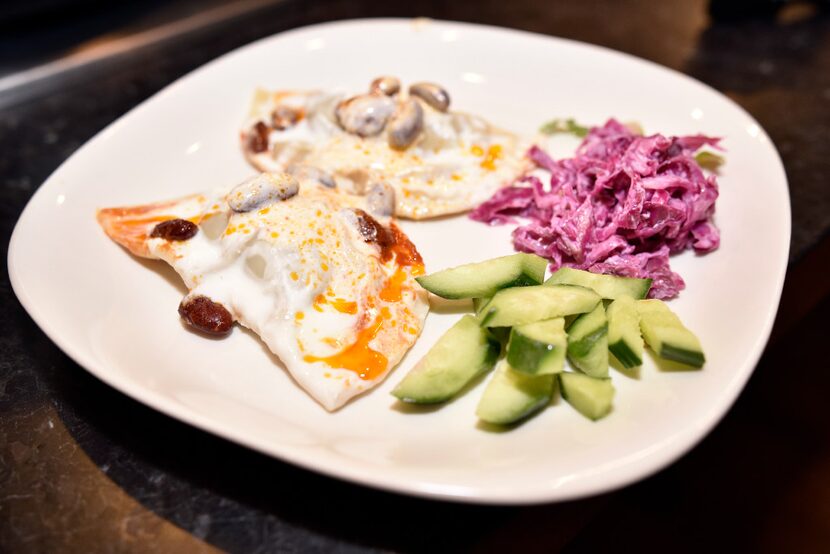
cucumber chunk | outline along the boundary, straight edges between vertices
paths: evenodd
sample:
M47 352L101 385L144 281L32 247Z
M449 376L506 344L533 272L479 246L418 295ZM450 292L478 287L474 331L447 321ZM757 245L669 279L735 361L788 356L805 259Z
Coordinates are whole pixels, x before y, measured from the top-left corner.
M596 421L611 412L615 390L609 378L595 378L577 373L562 373L558 375L562 397L578 411L586 417Z
M705 357L699 340L692 332L683 325L677 315L673 313L665 303L659 300L640 300L635 304L640 317L640 328L647 344L661 357L699 368L705 364Z
M533 375L544 375L562 372L567 348L567 337L565 333L563 317L555 319L517 326L512 328L507 349L507 361L514 370Z
M608 348L625 368L630 368L642 365L643 350L644 346L640 330L638 312L633 298L626 296L622 296L611 303L607 308L606 312L608 320Z
M600 303L594 310L578 317L571 325L568 330L568 343L567 350L568 358L573 366L589 376L598 378L607 377L609 373L608 366L609 362L608 353L608 324L604 306Z
M542 409L549 404L554 389L555 375L543 375L533 376L514 370L506 360L501 360L491 380L487 386L476 409L476 415L482 420L489 423L503 425L517 422Z
M493 327L487 329L494 340L498 341L503 348L508 344L509 339L511 331L511 327Z
M544 285L563 284L577 285L592 289L605 299L616 299L622 296L629 296L636 299L645 298L650 288L652 280L648 279L633 278L592 273L587 271L564 267L558 270L546 281Z
M491 299L490 297L478 297L472 299L473 309L476 314L482 310Z
M500 351L500 346L485 329L481 328L473 316L465 315L439 339L436 343L393 390L392 394L404 402L417 403L438 403L448 400L458 393L463 387L477 376L492 369Z
M518 253L513 255L496 258L482 262L463 265L416 278L421 286L436 295L448 299L492 297L498 290L511 287L540 284L544 279L547 261L543 258L533 254Z
M582 287L570 285L541 285L504 289L495 294L490 302L478 313L477 318L484 327L511 327L560 317L572 314L590 312L600 303L600 296L593 291Z

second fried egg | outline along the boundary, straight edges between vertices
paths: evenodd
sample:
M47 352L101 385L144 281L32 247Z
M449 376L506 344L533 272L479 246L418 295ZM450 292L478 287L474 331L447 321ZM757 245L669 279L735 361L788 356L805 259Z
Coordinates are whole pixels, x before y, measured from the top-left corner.
M381 90L375 81L369 93L348 97L342 94L314 91L279 92L257 91L241 134L242 146L247 159L261 171L288 171L301 180L308 179L355 194L378 196L380 202L388 202L395 216L422 219L467 211L492 196L495 191L509 184L526 169L525 146L514 134L497 128L481 117L449 110L449 95L436 85L428 83L415 84L405 91L398 85ZM428 95L437 90L436 99Z

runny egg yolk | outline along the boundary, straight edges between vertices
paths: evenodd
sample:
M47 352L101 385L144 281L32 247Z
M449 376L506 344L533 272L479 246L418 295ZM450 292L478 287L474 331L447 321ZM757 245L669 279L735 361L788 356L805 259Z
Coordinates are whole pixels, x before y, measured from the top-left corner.
M315 298L313 306L314 309L319 312L323 312L322 306L326 304L330 305L339 312L352 315L357 314L358 310L357 307L357 303L340 298L332 298L331 300L327 299L324 295L320 294Z
M385 321L390 320L392 313L385 305L372 323L360 330L355 342L336 354L325 357L305 355L303 359L307 362L322 362L333 368L351 370L364 380L372 380L382 375L388 367L388 358L368 345L379 333ZM391 229L393 244L382 247L381 259L394 256L397 267L396 271L387 281L378 296L381 300L391 303L402 301L402 291L407 277L406 266L412 276L424 274L424 267L420 256L415 248L393 224ZM313 308L319 312L323 312L322 305L329 304L341 313L357 314L358 304L338 298L327 298L322 293L315 298ZM370 308L375 305L374 298L368 297L367 304Z
M381 299L387 302L397 302L401 300L402 296L402 288L403 283L406 279L407 275L401 267L398 267L395 273L387 281L384 287L380 292L379 295Z
M373 322L358 333L357 340L350 346L338 353L327 357L319 357L308 355L304 356L305 362L323 362L333 368L346 369L355 372L362 380L372 380L381 375L387 369L388 359L383 354L371 348L369 344L376 336L382 327L384 319L383 315L379 315Z
M331 305L339 312L353 315L357 313L357 303L338 298L335 298L328 303Z

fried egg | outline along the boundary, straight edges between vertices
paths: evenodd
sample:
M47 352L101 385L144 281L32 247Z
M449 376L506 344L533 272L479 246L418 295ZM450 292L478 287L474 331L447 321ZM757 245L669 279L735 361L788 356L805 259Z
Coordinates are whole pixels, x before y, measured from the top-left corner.
M174 268L190 291L178 309L184 320L202 332L220 335L230 331L233 321L253 330L278 357L298 384L328 410L336 410L353 397L379 384L418 338L428 310L426 293L413 278L424 270L416 248L390 218L370 214L364 200L325 187L300 185L291 175L265 173L232 188L148 205L98 210L98 221L108 236L137 256L163 260Z
M286 171L300 177L312 178L355 194L367 194L378 183L386 183L394 195L394 214L403 218L422 219L467 211L491 197L496 190L509 184L529 166L524 154L527 146L511 133L496 128L481 117L449 110L449 94L432 83L416 83L404 92L396 79L387 77L375 81L369 93L348 97L342 94L316 91L257 91L241 132L242 147L247 160L260 171ZM387 86L377 85L384 80Z

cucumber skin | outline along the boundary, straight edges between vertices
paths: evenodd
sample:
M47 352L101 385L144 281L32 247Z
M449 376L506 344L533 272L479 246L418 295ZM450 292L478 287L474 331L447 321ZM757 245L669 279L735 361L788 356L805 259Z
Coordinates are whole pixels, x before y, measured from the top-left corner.
M608 376L608 343L607 338L608 324L604 306L600 305L591 312L581 315L569 326L568 333L567 354L572 366L590 376L600 378ZM582 335L584 329L595 329L586 335Z
M513 370L532 375L556 374L562 371L567 347L567 338L562 317L512 328L509 342L507 346L507 361Z
M542 283L535 280L523 272L513 280L508 282L501 283L497 289L489 291L476 291L476 296L472 296L462 293L456 294L452 293L448 293L434 287L427 278L428 276L420 276L415 278L420 285L431 293L446 299L459 299L484 297L491 296L500 290L509 288L538 285Z
M705 363L705 355L701 352L697 352L678 348L664 344L657 354L662 358L675 361L697 368L702 368Z
M572 365L587 375L599 378L607 377L609 373L607 355L604 358L605 362L602 367L598 368L591 367L585 361L589 356L594 348L602 348L608 351L607 338L607 325L598 330L575 342L568 344L568 358Z
M642 365L642 357L643 339L641 335L639 320L639 314L633 299L626 297L613 301L607 311L609 329L608 342L609 342L608 349L624 367L629 368L637 367ZM635 318L634 329L633 331L639 341L636 345L629 345L625 339L625 333L621 333L618 340L612 340L614 333L614 329L622 330L626 329L614 325L614 320L618 312L623 315L629 315ZM622 311L624 305L630 313ZM633 348L633 346L639 346L639 352Z
M401 401L412 404L436 404L448 401L455 397L467 384L477 378L478 376L491 370L495 364L500 354L501 347L496 341L489 341L488 351L479 369L464 383L450 392L444 392L434 395L408 396L397 391L397 387L391 393Z
M607 325L578 340L573 342L569 342L568 347L568 355L580 358L584 357L590 353L597 341L601 340L603 336L607 336Z
M597 421L610 413L613 407L613 399L615 391L611 382L610 378L601 378L599 379L574 373L562 373L558 375L560 391L563 399L569 403L575 409L584 416L593 421ZM601 381L611 385L611 396L606 407L602 405L600 410L596 410L586 411L587 406L580 402L580 399L574 397L571 393L576 391L570 390L567 382L569 379L593 379L597 381Z
M583 291L579 294L585 294L587 298L581 299L585 302L592 302L589 308L587 304L582 309L576 312L569 310L564 310L551 312L537 319L530 319L520 322L500 322L502 327L509 323L511 327L523 324L570 315L577 313L584 313L593 310L602 299L593 291L584 287L573 285L554 285L558 287L569 287ZM482 327L490 327L495 319L499 316L499 309L493 305L499 303L499 293L497 293L476 315ZM500 293L523 294L520 292L512 292L522 290L523 289L503 289ZM539 285L543 289L547 285ZM538 287L532 287L534 290Z
M444 337L442 336L429 352L410 371L393 390L391 394L406 403L423 404L434 404L444 402L452 398L478 376L491 370L495 364L500 354L501 346L486 329L480 328L472 317L468 315L461 319L468 318L471 322L465 325L473 327L482 334L478 338L484 342L478 347L484 349L477 367L474 372L456 379L441 379L443 373L423 375L419 368L431 354ZM442 367L444 377L449 372L453 377L453 367ZM422 382L432 380L434 386L426 387ZM460 320L456 325L462 324Z
M544 359L553 354L554 346L524 337L521 348L511 347L514 343L514 337L508 345L506 360L516 370L530 375L535 375L539 365L538 360Z
M636 299L646 298L652 283L652 279L646 279L618 276L607 274L592 273L584 270L579 270L568 267L561 267L545 281L544 285L563 284L568 284L582 286L594 290L605 299L615 299L623 295L630 296ZM595 286L591 286L591 282L595 282Z
M644 338L649 337L653 340L645 340L659 357L681 363L699 369L705 364L705 355L702 350L699 339L689 330L683 324L679 317L663 302L659 300L642 300L637 302L637 308L640 315L640 324ZM678 342L691 342L694 349L686 348L664 340L659 340L655 332L661 329L673 329L675 333L680 332L687 335Z
M476 409L476 415L484 422L496 425L510 425L526 419L547 406L552 398L556 381L556 375L547 375L531 376L512 369L507 362L503 361L496 371L484 392ZM501 402L504 396L501 391L513 392L509 388L514 389L513 404L505 404Z
M564 358L557 350L561 350L562 346L553 345L527 337L522 336L517 340L518 335L513 331L507 349L507 361L514 370L530 375L548 375L562 372L562 365L551 359L560 356ZM552 362L554 367L550 368Z
M623 339L614 343L609 343L608 349L625 368L634 368L642 365L642 358L638 356L636 352L633 351Z
M428 275L416 277L416 281L425 289L438 296L447 299L459 299L491 296L500 290L507 288L537 285L542 283L547 264L545 259L532 254L521 253L511 255L448 269ZM504 258L515 258L520 272L510 281L500 282L494 286L484 289L451 292L444 287L435 283L436 278L440 279L442 273L449 272L472 265L479 265L484 266L489 262L506 259Z

